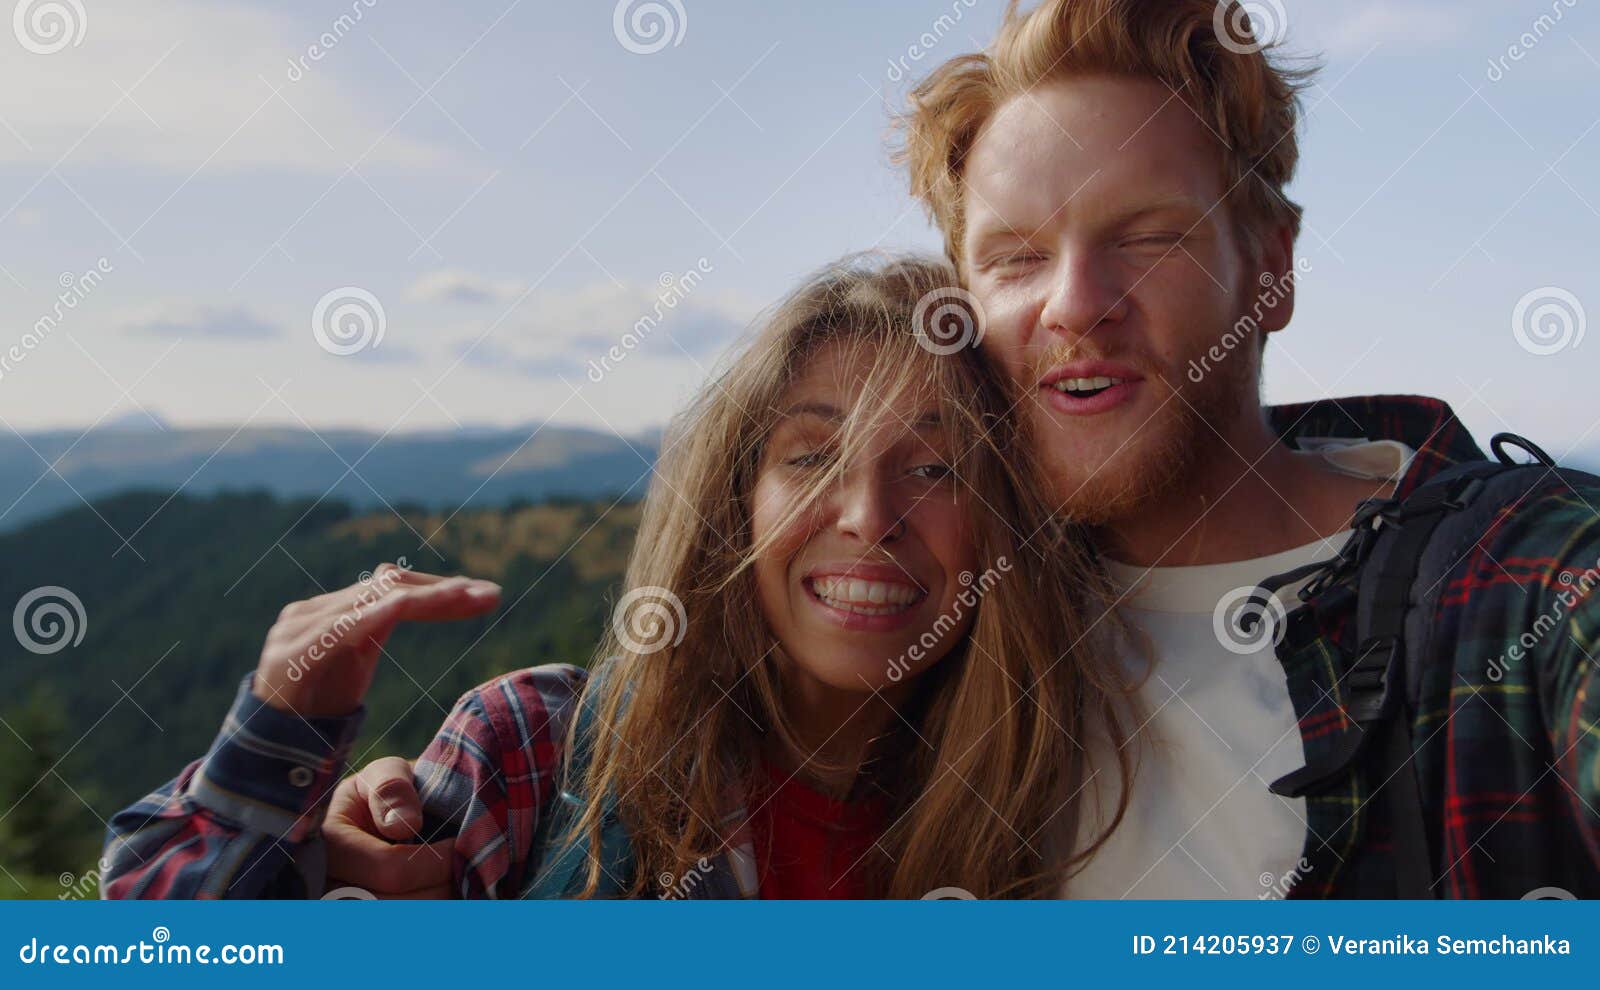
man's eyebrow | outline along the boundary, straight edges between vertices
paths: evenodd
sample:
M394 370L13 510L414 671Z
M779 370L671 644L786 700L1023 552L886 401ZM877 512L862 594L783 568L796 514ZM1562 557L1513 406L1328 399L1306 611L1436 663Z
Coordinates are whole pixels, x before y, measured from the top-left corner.
M1198 224L1215 208L1189 194L1179 193L1154 200L1135 204L1111 214L1112 222L1122 224L1133 222L1162 212L1192 214ZM1012 242L1029 243L1040 231L1007 223L991 211L984 211L970 226L970 236L976 249L995 243Z
M1141 219L1151 214L1166 212L1178 212L1194 214L1197 219L1202 219L1213 210L1195 197L1185 194L1179 194L1149 202L1132 206L1121 214L1121 218L1124 222Z

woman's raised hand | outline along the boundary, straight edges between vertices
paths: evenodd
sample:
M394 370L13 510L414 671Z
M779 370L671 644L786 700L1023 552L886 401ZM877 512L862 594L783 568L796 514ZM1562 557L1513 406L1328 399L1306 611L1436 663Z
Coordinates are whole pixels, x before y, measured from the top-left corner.
M490 611L500 602L501 588L488 580L427 574L384 562L367 578L348 587L287 605L267 634L253 683L253 693L269 706L306 717L347 715L359 706L370 686L382 646L397 623L404 621L445 621L472 618Z

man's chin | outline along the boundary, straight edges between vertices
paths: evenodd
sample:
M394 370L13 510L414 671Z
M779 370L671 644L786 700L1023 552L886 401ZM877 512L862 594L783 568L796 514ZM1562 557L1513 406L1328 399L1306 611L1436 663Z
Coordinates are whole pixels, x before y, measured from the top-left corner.
M1090 526L1104 526L1123 521L1144 510L1182 482L1192 468L1197 450L1196 438L1179 416L1169 423L1148 423L1139 434L1104 449L1051 457L1050 464L1057 511L1073 521ZM1072 447L1064 443L1056 449L1064 453Z

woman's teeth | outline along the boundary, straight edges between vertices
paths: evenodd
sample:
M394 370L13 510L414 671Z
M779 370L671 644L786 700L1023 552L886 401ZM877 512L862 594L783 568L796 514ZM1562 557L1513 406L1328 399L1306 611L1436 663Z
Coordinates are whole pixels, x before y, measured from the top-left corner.
M877 615L892 614L906 610L922 595L916 586L889 582L869 581L847 578L819 577L812 580L813 591L824 603L839 609L865 615Z
M1097 393L1113 386L1125 383L1127 379L1103 376L1090 378L1071 378L1059 380L1053 383L1053 387L1064 393L1079 395L1086 393Z

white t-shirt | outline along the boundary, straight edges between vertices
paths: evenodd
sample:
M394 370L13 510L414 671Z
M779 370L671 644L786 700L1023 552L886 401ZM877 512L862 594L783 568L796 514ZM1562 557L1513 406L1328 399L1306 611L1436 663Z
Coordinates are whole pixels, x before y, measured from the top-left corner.
M1135 680L1150 672L1140 691L1143 723L1129 743L1137 764L1129 808L1120 826L1064 891L1074 899L1251 898L1282 895L1301 858L1306 837L1305 801L1270 794L1268 783L1304 765L1304 752L1284 673L1274 653L1273 626L1265 622L1246 634L1235 623L1248 591L1266 578L1336 554L1349 531L1268 557L1206 566L1146 568L1106 562L1121 592L1120 615L1149 639L1148 649L1124 642L1118 658ZM1320 451L1340 472L1372 480L1399 478L1413 451L1394 441L1311 440L1300 447ZM1117 796L1114 755L1104 737L1091 735L1087 745L1096 774L1083 789L1085 829L1110 820ZM1300 582L1277 592L1278 617L1297 606Z

